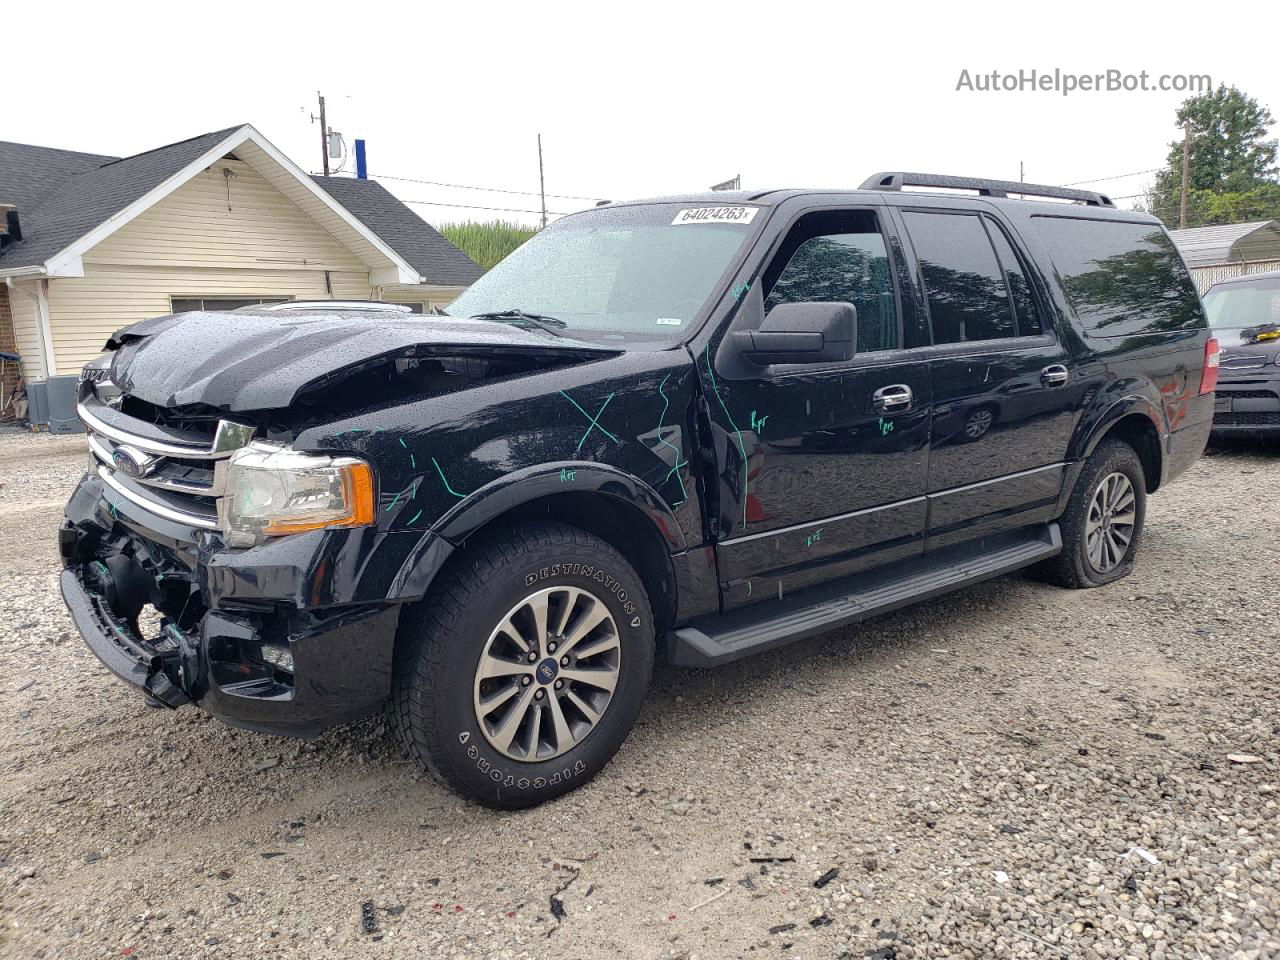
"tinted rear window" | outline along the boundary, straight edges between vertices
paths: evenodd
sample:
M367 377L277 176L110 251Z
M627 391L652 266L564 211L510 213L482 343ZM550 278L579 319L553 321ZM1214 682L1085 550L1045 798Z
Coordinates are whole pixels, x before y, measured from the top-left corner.
M1077 314L1088 333L1100 337L1122 337L1198 328L1206 326L1193 283L1167 234L1159 226L1113 221L1052 217L1032 218L1047 246Z

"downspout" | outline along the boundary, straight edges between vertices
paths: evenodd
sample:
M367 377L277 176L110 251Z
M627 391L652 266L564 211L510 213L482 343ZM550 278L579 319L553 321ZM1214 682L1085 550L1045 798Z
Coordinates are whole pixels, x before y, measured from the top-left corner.
M56 375L56 362L49 316L47 290L48 279L38 278L35 293L30 292L14 283L13 277L5 276L5 283L10 291L17 291L35 302L37 329L41 339L45 380Z

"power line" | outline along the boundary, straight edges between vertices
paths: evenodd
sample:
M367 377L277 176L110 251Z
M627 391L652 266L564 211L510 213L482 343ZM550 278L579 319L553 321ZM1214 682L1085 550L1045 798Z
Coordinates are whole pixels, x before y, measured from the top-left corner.
M1060 185L1065 187L1069 187L1120 179L1129 177L1158 172L1164 168L1156 168L1119 175L1115 175L1079 181Z
M376 179L381 179L421 184L456 189L463 189L526 196L541 196L540 192L468 185L432 181L421 179L392 176L379 173ZM584 200L595 202L605 198L574 195L560 195L548 193L545 196L560 199Z
M410 204L426 205L501 212L515 212L537 214L543 213L540 209L510 208L462 204L438 201L408 200L401 201ZM552 211L548 210L547 215L564 216L570 215L566 212Z

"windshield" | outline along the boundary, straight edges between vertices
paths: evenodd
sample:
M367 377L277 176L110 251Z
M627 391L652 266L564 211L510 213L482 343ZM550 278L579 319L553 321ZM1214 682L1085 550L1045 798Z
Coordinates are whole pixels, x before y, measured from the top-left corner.
M757 207L726 205L703 207L676 203L600 208L566 218L538 233L477 281L446 309L450 316L502 315L517 312L564 322L557 332L565 336L627 345L657 341L665 345L683 335L740 248L763 219Z
M1210 325L1216 331L1239 330L1240 343L1261 343L1280 339L1280 277L1251 282L1221 284L1211 289L1203 298Z

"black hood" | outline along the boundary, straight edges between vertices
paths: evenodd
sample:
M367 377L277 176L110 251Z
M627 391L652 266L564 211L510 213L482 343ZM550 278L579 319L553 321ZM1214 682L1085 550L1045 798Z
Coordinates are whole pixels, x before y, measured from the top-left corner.
M615 354L620 351L569 338L561 338L489 321L407 315L403 318L339 312L301 315L192 312L159 317L127 326L113 335L106 346L117 351L112 362L112 379L123 393L162 407L208 406L230 411L286 409L307 385L385 357L451 355L490 356L559 356L576 361Z

